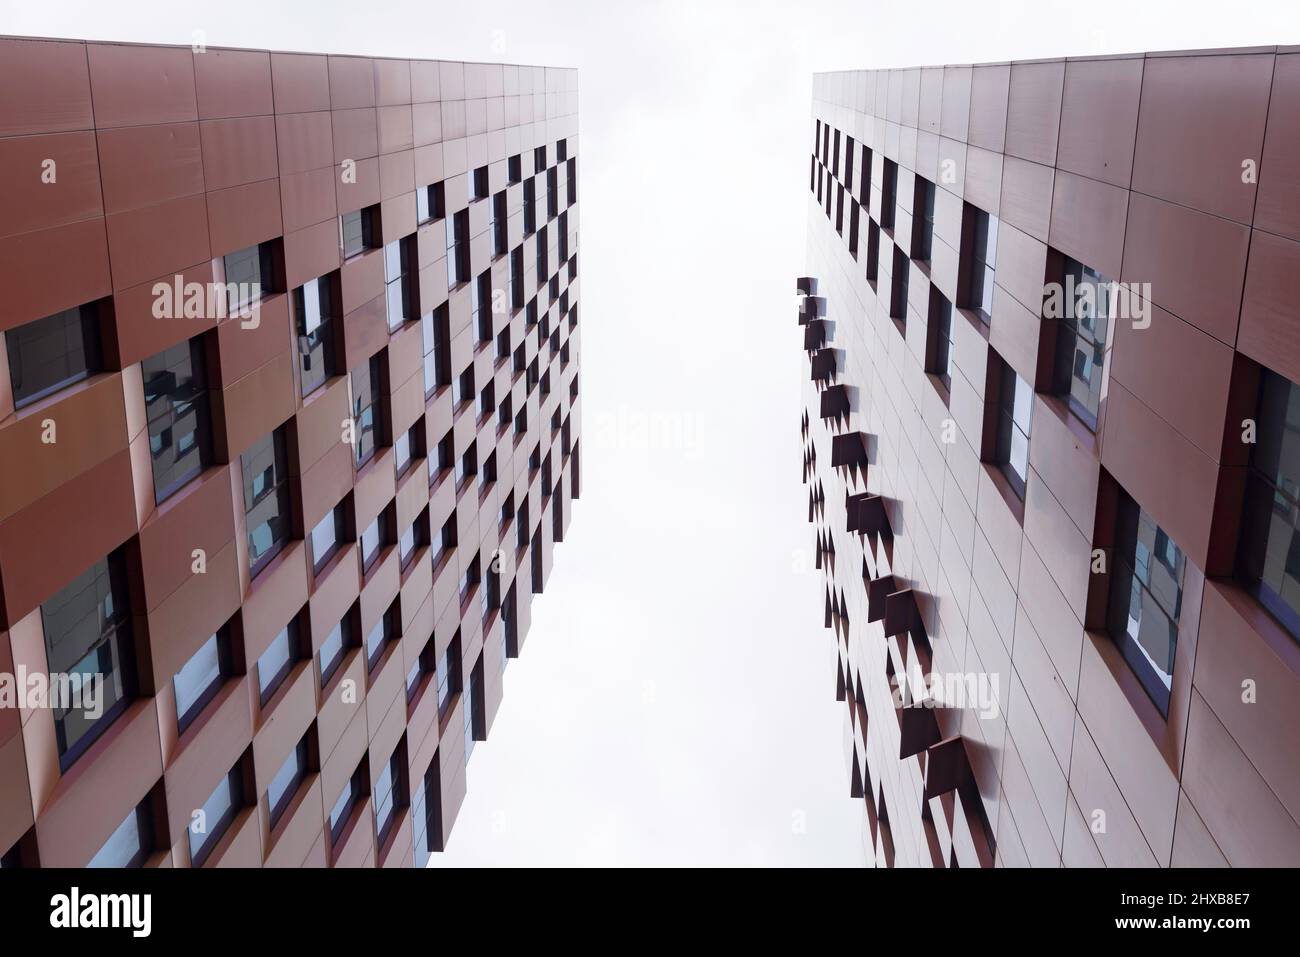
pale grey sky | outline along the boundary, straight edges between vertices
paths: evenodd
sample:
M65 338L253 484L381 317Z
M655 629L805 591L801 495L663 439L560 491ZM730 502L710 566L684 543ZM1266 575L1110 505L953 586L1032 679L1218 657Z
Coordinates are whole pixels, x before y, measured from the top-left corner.
M580 149L583 492L545 594L537 598L524 654L507 668L505 698L488 742L476 746L469 768L469 793L440 865L848 865L862 862L860 803L849 800L841 704L834 701L834 639L821 626L821 599L800 475L799 344L791 289L803 263L811 74L818 71L1300 41L1295 4L1097 0L933 0L928 4L858 2L502 2L452 3L315 0L93 3L0 0L0 33L186 43L201 29L209 45L549 64L580 67Z

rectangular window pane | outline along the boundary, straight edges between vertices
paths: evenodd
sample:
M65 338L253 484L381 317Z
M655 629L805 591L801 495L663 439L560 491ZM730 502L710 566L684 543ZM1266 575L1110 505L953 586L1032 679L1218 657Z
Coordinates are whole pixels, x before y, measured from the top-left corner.
M257 674L260 697L262 704L266 703L287 676L291 668L293 657L293 626L289 625L280 632L257 662Z
M268 787L267 795L271 826L274 827L290 802L306 773L307 753L307 739L303 738L298 744L274 776Z
M87 305L73 308L4 332L15 407L21 408L103 369L96 305Z
M183 731L201 713L203 706L220 685L223 675L223 648L224 634L218 633L213 635L175 675L173 681L179 730Z

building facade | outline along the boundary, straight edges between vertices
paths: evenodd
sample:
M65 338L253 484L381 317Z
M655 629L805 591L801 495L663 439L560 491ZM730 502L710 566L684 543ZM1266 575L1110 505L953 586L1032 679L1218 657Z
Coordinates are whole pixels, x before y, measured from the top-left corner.
M798 283L803 359L803 473L825 592L825 624L836 635L851 793L864 802L863 848L876 866L1067 866L1298 865L1300 856L1300 172L1300 48L1255 48L821 74L814 78L806 275Z
M0 40L0 584L0 858L4 866L422 866L443 845L466 792L466 761L498 710L506 661L518 653L579 491L577 73L570 69L13 38Z

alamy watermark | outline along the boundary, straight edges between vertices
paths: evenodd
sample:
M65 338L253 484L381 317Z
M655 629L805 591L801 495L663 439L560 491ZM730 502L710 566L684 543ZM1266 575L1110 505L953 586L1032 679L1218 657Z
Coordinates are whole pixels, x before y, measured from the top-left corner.
M94 720L103 716L105 676L99 673L47 673L43 671L28 671L25 665L18 664L12 673L0 673L0 708L45 709L82 712L86 718Z
M239 319L241 328L256 329L260 324L260 306L262 291L260 282L227 283L187 281L179 274L170 282L160 281L153 284L152 291L153 296L152 315L158 319Z
M1147 329L1151 323L1151 286L1150 282L1128 283L1113 280L1101 281L1076 281L1075 276L1069 272L1063 282L1048 282L1044 287L1043 317L1049 319L1087 319L1100 316L1112 319L1132 320L1134 329Z
M981 672L962 673L958 672L929 672L920 679L924 687L924 696L918 700L913 696L909 682L901 681L897 675L889 679L895 708L914 707L974 710L981 718L990 719L1000 715L1000 679L998 674Z

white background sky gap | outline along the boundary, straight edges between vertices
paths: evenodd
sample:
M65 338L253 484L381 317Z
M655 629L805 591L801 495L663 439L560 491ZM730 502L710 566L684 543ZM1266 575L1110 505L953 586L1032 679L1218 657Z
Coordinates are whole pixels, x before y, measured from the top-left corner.
M446 852L434 864L846 865L860 862L861 803L851 801L843 753L844 706L835 701L834 638L821 627L822 607L800 472L799 416L800 332L794 322L794 278L803 270L812 72L819 71L1208 47L1300 42L1300 13L1290 0L1245 4L1112 0L895 3L859 2L339 2L328 0L88 3L0 0L0 33L190 44L197 28L209 44L338 53L533 63L580 67L580 181L582 492L521 657L508 665L505 698L489 740L473 750L468 795Z

